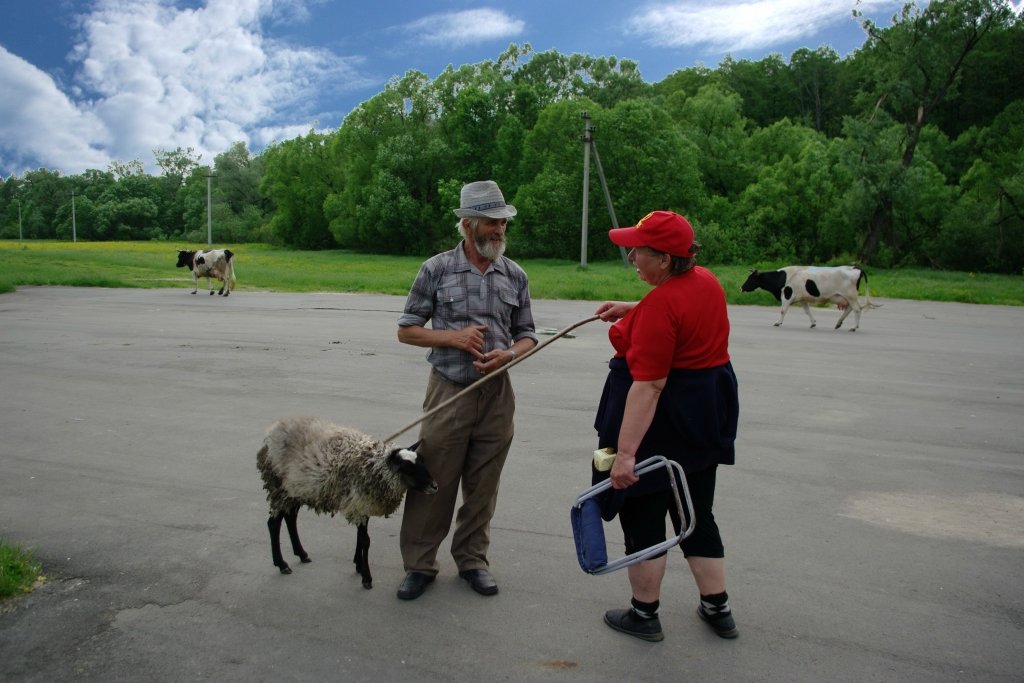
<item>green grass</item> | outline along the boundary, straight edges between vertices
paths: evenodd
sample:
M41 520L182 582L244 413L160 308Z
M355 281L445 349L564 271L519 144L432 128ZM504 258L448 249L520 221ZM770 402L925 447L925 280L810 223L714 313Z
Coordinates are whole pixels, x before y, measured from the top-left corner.
M175 268L177 249L197 246L157 242L103 242L9 241L0 241L0 292L11 292L19 285L50 285L151 288L191 286L188 270ZM405 295L423 259L419 257L369 255L340 250L310 252L285 249L261 244L225 245L237 254L236 269L239 291L311 292L316 291L357 292ZM869 268L869 289L872 297L1024 306L1024 276L936 271L921 268L884 270ZM529 272L532 297L539 299L611 300L640 298L648 289L631 268L624 267L621 261L593 262L582 270L577 262L537 259L518 261ZM738 290L750 271L748 266L710 266L724 286L730 304L777 305L767 292L743 294ZM757 268L770 269L786 265L781 263L758 263Z
M30 592L42 575L42 565L33 559L31 553L0 540L0 599L8 598L25 593Z

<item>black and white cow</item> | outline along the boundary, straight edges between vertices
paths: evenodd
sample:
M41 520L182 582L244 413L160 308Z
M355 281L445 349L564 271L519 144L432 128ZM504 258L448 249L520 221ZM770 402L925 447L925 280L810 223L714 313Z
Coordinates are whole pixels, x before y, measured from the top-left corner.
M229 296L231 290L235 288L236 280L233 261L234 253L227 249L223 250L197 251L183 250L179 251L176 267L187 267L191 270L193 278L193 286L192 295L197 293L198 281L199 277L206 277L210 291L213 296L212 277L222 282L218 295Z
M859 328L861 310L878 306L870 301L870 296L865 287L866 301L863 305L859 299L858 289L861 281L867 282L867 275L863 270L855 266L822 267L808 266L790 266L775 271L761 272L753 269L741 288L742 292L752 292L759 288L770 292L781 304L780 319L773 325L780 326L790 306L799 303L811 321L811 328L816 327L816 321L810 311L809 304L835 303L843 311L834 328L839 329L851 310L855 313L855 324L850 330L855 331Z

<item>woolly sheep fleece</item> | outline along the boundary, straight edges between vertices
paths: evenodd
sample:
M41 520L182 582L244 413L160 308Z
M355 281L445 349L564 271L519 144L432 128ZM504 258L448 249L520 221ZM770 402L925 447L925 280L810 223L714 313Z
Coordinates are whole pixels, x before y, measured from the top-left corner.
M314 417L297 417L278 421L268 431L257 458L257 465L263 477L272 516L299 505L306 505L319 514L341 513L350 524L365 524L370 516L384 516L393 513L400 504L406 489L399 476L390 471L386 457L396 447L350 427L339 426Z

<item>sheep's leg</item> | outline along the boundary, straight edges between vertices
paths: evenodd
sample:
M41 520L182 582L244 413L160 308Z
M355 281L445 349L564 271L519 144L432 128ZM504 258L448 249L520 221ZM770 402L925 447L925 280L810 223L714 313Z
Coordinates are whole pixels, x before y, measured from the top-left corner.
M370 570L368 559L368 552L370 544L370 539L367 527L367 523L357 525L357 544L354 558L354 562L356 569L360 574L362 579L363 587L367 589L372 589L372 576Z
M359 539L361 535L361 526L357 532L357 543L353 560L356 572L362 575L364 559L362 551L361 543Z
M284 520L287 526L289 536L294 554L298 557L302 563L309 563L311 560L301 544L297 530L297 520L298 506L284 514Z
M268 519L267 523L270 536L273 564L279 569L282 574L289 574L293 572L282 557L280 546L280 532L282 520L286 517L283 511L275 515L271 515Z

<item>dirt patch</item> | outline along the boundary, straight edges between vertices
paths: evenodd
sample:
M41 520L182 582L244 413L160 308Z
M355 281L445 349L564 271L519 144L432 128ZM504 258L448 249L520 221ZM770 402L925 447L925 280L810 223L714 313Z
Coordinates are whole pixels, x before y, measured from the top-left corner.
M1024 547L1024 498L1012 495L979 493L951 497L900 492L868 492L849 498L844 504L842 515L877 525L927 537L966 540L1007 547Z

